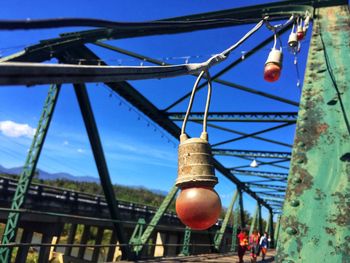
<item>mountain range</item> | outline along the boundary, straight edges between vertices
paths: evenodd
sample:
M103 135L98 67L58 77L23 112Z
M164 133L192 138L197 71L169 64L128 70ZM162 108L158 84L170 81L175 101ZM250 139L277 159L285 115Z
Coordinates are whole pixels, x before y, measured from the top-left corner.
M67 173L63 172L57 173L50 173L45 171L41 169L37 169L38 174L37 178L39 179L46 180L51 180L64 179L77 182L89 182L101 184L99 178L94 177L90 176L77 176ZM1 174L19 175L22 171L23 167L21 167L7 168L1 165L0 166L0 174ZM145 189L157 194L166 195L167 195L167 192L165 191L160 190L156 189L148 189L143 186L126 186L128 187L138 189Z
M37 179L49 180L64 179L73 181L84 182L91 182L100 183L99 179L94 177L88 176L75 176L71 174L62 172L58 173L50 173L40 169L37 169L38 174ZM4 166L0 165L0 173L15 175L19 175L24 167L5 168Z

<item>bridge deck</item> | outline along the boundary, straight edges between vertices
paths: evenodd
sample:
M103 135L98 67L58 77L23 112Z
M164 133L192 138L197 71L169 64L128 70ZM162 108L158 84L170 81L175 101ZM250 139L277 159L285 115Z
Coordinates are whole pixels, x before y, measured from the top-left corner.
M172 257L161 258L149 260L144 260L136 261L140 263L153 262L160 262L164 263L175 262L204 262L227 263L238 263L238 257L236 253L229 253L227 254L203 254L194 256ZM270 249L272 250L269 250L266 256L265 261L267 263L275 262L274 260L275 250ZM245 257L244 258L244 262L250 262L250 253L246 253ZM257 262L261 262L262 263L261 256L259 256ZM120 261L123 262L131 262L129 261Z

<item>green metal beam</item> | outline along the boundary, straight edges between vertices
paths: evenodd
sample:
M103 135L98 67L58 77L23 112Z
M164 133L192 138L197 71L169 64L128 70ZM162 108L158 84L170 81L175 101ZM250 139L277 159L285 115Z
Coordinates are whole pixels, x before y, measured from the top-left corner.
M219 252L220 250L221 245L223 237L225 233L229 220L230 217L232 213L232 211L238 196L238 190L236 190L228 207L223 221L220 229L215 233L214 242L214 246L215 250Z
M235 138L231 139L216 143L212 144L212 147L217 147L217 146L225 144L230 143L244 139L249 138L256 135L268 132L279 129L292 125L294 123L284 123L273 127L262 130L249 134L245 135Z
M249 238L252 235L253 231L256 227L257 223L258 225L259 208L259 203L257 203L256 206L255 211L253 216L251 225L249 231Z
M350 51L349 47L350 39L350 14L348 5L316 9L316 18L313 24L313 29L306 70L297 126L286 199L281 222L281 230L277 253L277 262L307 262L311 259L315 262L348 262L350 257L350 132L349 122L350 112Z
M29 189L30 184L34 175L36 167L50 124L60 90L60 86L52 85L49 90L38 125L22 171L19 178L15 194L12 200L11 209L16 210L20 209L24 203ZM15 242L16 235L18 230L20 217L20 213L16 212L9 212L8 218L2 238L1 244L10 244L11 242ZM0 248L0 262L6 263L10 263L12 249L9 247Z
M238 220L240 216L240 203L241 197L240 199L241 193L239 190L237 190L238 194L238 201L235 206L236 206L233 216L232 221L233 221L232 226L233 226L232 233L231 243L230 252L236 252L237 250L237 238L239 225L238 224Z
M276 122L295 123L297 119L297 112L208 112L208 121L219 122ZM176 121L183 121L187 112L168 112L167 115L171 120ZM191 112L189 115L189 121L203 121L204 113L200 112Z
M67 48L80 46L81 44L94 42L104 39L118 39L165 34L174 34L214 28L219 28L256 22L258 20L270 13L274 14L268 19L273 20L278 20L287 18L293 13L300 13L304 14L307 9L312 15L312 6L318 6L321 2L325 5L334 5L334 2L340 2L344 4L345 0L329 1L309 1L284 1L270 4L266 4L254 6L237 8L220 11L164 19L159 21L203 21L203 23L193 25L192 23L181 25L175 22L171 25L164 26L156 23L152 26L144 26L140 25L137 27L131 26L124 28L106 28L67 33L58 38L44 40L40 43L26 48L24 52L22 51L10 57L12 61L43 61L48 60L53 56L66 50ZM8 57L1 61L8 60Z
M190 228L188 227L185 228L183 244L182 249L180 255L183 256L189 256L190 254L190 248L191 232L192 232Z
M81 84L74 84L74 88L75 92L88 136L91 147L96 164L102 187L110 214L111 218L115 220L119 220L121 218L120 213L118 208L118 204L110 177L102 146L93 112L85 85ZM122 244L126 244L127 242L124 229L122 223L114 221L113 224L114 229L119 242ZM121 246L122 256L123 259L132 259L134 258L128 246Z
M147 226L147 227L144 232L138 232L142 235L133 235L128 243L133 246L132 247L133 251L135 252L138 257L142 251L143 248L148 241L159 221L169 206L174 198L179 188L174 185L170 191L164 199L162 203L153 217L151 221ZM137 229L135 227L134 234Z
M287 173L266 172L262 171L241 170L234 169L230 169L231 172L235 174L245 175L250 176L265 177L269 178L282 179L287 179L288 175Z
M280 225L281 221L280 223L281 219L281 215L278 215L276 225L276 230L274 235L275 247L277 247L279 243L278 240L279 242L279 235L281 224Z
M283 152L263 151L246 150L224 149L220 149L216 148L212 150L212 154L216 155L227 156L235 156L261 158L278 158L287 159L291 158L291 153L289 152Z

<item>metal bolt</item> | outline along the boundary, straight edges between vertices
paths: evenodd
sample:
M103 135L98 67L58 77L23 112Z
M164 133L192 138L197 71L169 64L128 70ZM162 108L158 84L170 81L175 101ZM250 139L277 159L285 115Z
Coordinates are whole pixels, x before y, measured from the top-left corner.
M303 158L299 158L298 160L297 158L297 163L301 164L304 163L304 159Z
M296 207L300 205L300 201L298 200L293 200L290 202L291 206Z
M305 143L301 141L300 140L297 144L297 146L302 147L306 146L305 145Z
M302 182L301 178L297 177L298 178L293 178L293 180L292 180L294 184L298 184Z
M290 235L296 235L298 231L294 228L292 227L288 227L286 230L286 232Z

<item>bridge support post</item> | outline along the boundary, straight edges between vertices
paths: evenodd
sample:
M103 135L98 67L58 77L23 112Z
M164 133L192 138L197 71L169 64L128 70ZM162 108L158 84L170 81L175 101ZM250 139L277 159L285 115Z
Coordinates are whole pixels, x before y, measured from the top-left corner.
M269 210L269 218L267 223L268 227L268 231L265 232L267 232L270 239L270 247L275 247L274 232L273 218L273 214L271 210Z
M40 250L39 255L38 262L43 263L48 263L49 261L50 249L52 249L48 246L43 246L45 247L41 247ZM53 234L48 234L44 233L42 236L42 238L41 243L50 244L52 243Z
M104 229L105 228L99 227L97 231L97 233L95 241L95 245L100 245L102 241L103 237ZM93 251L93 253L91 261L94 262L98 262L99 255L101 248L99 247L95 247Z
M252 220L252 221L249 232L249 238L252 235L253 231L258 223L257 221L258 221L259 208L259 204L257 202L255 210Z
M71 225L68 236L67 240L67 244L73 244L74 242L77 229L77 224L71 224ZM72 247L66 247L65 250L64 254L67 256L70 256L72 251Z
M245 220L244 210L243 199L243 193L241 189L238 189L239 193L239 200L240 212L240 216L241 228L245 228L246 225Z
M80 242L81 245L86 245L90 237L90 225L84 225L84 227L82 235ZM84 259L85 251L86 251L86 247L82 246L83 247L79 247L78 253L77 257L80 259Z
M238 226L238 221L240 214L240 205L236 203L236 208L234 213L233 220L232 239L231 243L230 252L234 252L237 251L237 240L238 230L239 224ZM242 195L241 194L241 193L238 189L238 196ZM239 196L238 198L240 198Z
M133 233L130 239L129 244L133 246L133 251L137 254L135 255L140 256L141 253L144 246L147 242L164 213L174 198L179 188L174 185L168 194L165 198L154 216L150 222L147 226L144 232L143 231L143 227L145 222L144 219L139 219L138 223L135 228Z
M22 171L19 178L15 194L11 205L11 209L16 210L20 209L25 201L30 184L35 172L36 167L46 136L51 120L55 107L60 89L60 85L52 85L49 90L39 122L38 127L36 131L30 148ZM5 245L15 241L20 217L20 212L9 212L8 218L2 239L2 244ZM0 249L0 262L5 263L10 262L11 258L12 248L4 247Z
M102 145L100 139L97 127L90 102L86 88L86 86L82 84L74 84L74 88L79 105L91 146L98 171L101 183L105 196L106 200L110 213L112 219L116 220L120 220L120 215L118 207L118 203L113 189L106 162ZM122 224L117 222L113 222L113 226L114 226L117 237L120 244L127 244L126 237L125 237ZM130 250L129 246L121 246L122 256L123 259L133 259L133 256Z
M185 228L183 243L182 249L180 255L183 256L189 256L190 254L190 247L191 233L191 229L188 227Z
M215 233L214 242L214 249L218 252L220 251L221 243L222 245L222 240L228 224L229 219L232 213L233 208L237 199L238 193L238 192L236 189L232 198L231 202L228 207L226 212L225 217L222 224L220 229Z
M257 224L258 224L257 228L260 234L264 233L263 232L262 218L261 211L261 206L258 202L258 209L257 220Z
M278 243L279 236L280 226L280 222L281 218L280 214L277 218L276 228L275 230L274 237L275 247L277 247Z
M29 250L29 246L22 246L24 247L19 247L18 250L15 260L15 263L25 263L26 261L27 255ZM22 236L20 242L23 243L31 243L33 235L33 232L26 229L23 229Z
M349 54L350 32L350 14L348 5L316 8L304 82L300 105L287 191L281 222L281 233L278 241L277 262L307 262L311 259L315 262L348 262L350 257L350 176L350 88L350 58Z

